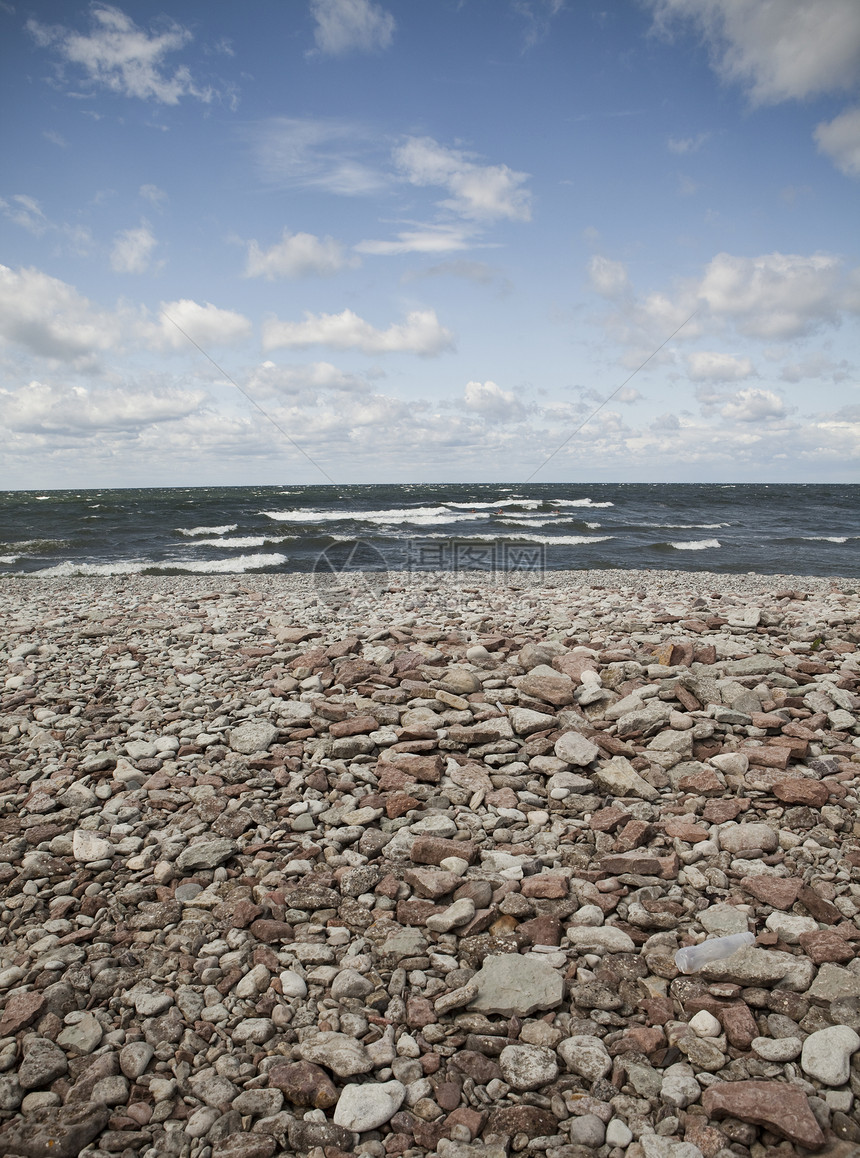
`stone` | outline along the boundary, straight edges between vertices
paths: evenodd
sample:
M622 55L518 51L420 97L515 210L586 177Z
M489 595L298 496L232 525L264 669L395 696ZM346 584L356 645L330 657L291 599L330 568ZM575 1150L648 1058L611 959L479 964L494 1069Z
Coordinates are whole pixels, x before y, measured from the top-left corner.
M802 778L794 778L776 782L772 789L774 796L785 803L821 808L827 803L830 793L830 789L819 781Z
M596 770L594 780L601 791L620 798L634 796L646 800L655 800L659 795L656 789L641 777L626 758L622 756L615 756Z
M860 1036L852 1029L843 1025L838 1025L819 1030L809 1035L803 1044L801 1059L801 1067L806 1075L828 1086L841 1086L849 1081L851 1057L860 1047Z
M809 959L776 950L749 946L737 951L728 958L708 963L699 970L698 976L708 981L727 981L750 987L761 987L781 983L784 987L803 993L812 983L814 967ZM860 977L855 978L860 985Z
M334 1111L333 1120L335 1124L360 1133L375 1129L388 1122L400 1108L406 1095L406 1088L400 1081L392 1080L380 1083L357 1085L353 1084L345 1086L341 1093Z
M598 746L578 732L572 731L563 734L556 742L554 750L557 757L571 765L584 767L592 763L600 753Z
M702 1095L702 1104L707 1114L716 1121L729 1117L764 1127L778 1136L815 1151L824 1145L824 1135L810 1108L806 1095L798 1087L782 1082L755 1080L729 1082L717 1082L707 1088Z
M18 1072L18 1082L24 1090L36 1089L49 1084L67 1072L68 1065L65 1053L51 1039L40 1037L32 1037L23 1044L23 1059Z
M660 1097L663 1102L678 1109L683 1109L699 1100L701 1096L701 1088L695 1077L695 1072L691 1066L685 1063L678 1062L667 1067L664 1072L660 1089Z
M843 936L834 930L820 930L816 928L812 931L800 932L798 942L805 953L815 965L819 965L828 962L846 963L855 959L857 952Z
M793 1060L800 1054L803 1042L797 1037L791 1036L777 1039L765 1037L755 1037L751 1044L753 1052L764 1060L780 1064Z
M766 876L742 877L740 884L744 889L763 903L782 910L789 910L796 901L803 882L798 878L783 878Z
M612 1061L601 1039L591 1035L576 1035L563 1040L556 1049L568 1070L592 1082L598 1081L606 1076L612 1069Z
M860 975L838 965L829 963L821 965L813 982L808 988L807 996L816 1002L827 1003L845 998L860 998Z
M760 849L767 853L776 851L778 844L778 833L770 826L763 823L744 823L740 824L728 824L721 828L719 839L721 848L736 854L749 849Z
M578 951L583 953L599 951L609 953L627 953L634 952L636 948L635 944L630 936L622 930L608 925L598 927L578 926L569 926L567 930L567 938Z
M307 996L307 985L304 979L297 973L291 970L284 970L279 975L280 982L283 996L287 998L303 998Z
M307 1061L300 1061L292 1063L278 1063L268 1071L269 1085L278 1090L294 1105L324 1110L329 1109L338 1102L338 1091L328 1074L319 1066Z
M700 1037L717 1037L723 1031L719 1020L706 1010L701 1010L693 1016L688 1023L691 1029Z
M45 997L43 993L37 992L21 992L12 994L7 998L5 1008L0 1019L0 1037L12 1037L20 1030L32 1024L42 1011L45 1005Z
M302 1041L300 1048L302 1059L330 1069L339 1077L349 1077L369 1072L373 1067L372 1060L362 1044L350 1036L337 1032L324 1031Z
M78 829L73 834L72 852L75 860L80 863L90 863L112 858L114 854L114 846L109 840L90 830Z
M561 1003L564 995L564 984L561 974L544 960L512 953L490 955L485 958L481 968L473 977L471 983L477 987L477 997L470 1003L470 1008L477 1012L497 1014L504 1016L528 1016L535 1012L552 1009Z
M348 998L362 998L373 991L374 985L372 981L354 969L342 969L334 979L331 991L333 998L338 1001Z
M784 944L789 945L799 944L799 939L802 934L818 931L817 923L811 918L776 911L770 914L765 922L766 928L775 933Z
M217 839L204 840L188 846L179 855L176 862L178 869L182 872L192 872L203 869L214 869L236 854L238 847L234 840L227 838L215 838Z
M554 1081L558 1074L558 1066L554 1051L546 1047L524 1044L513 1044L505 1047L500 1054L499 1063L504 1080L515 1089L521 1091L536 1090Z
M87 1014L78 1023L66 1027L57 1037L57 1044L66 1051L71 1051L83 1055L90 1054L99 1044L103 1035L102 1027L94 1016Z
M136 1081L146 1070L155 1052L155 1047L146 1041L130 1042L123 1046L119 1054L119 1064L123 1074L132 1081Z
M0 1134L0 1151L6 1155L24 1158L43 1158L46 1154L54 1158L76 1158L104 1129L108 1122L109 1112L106 1106L90 1102L80 1102L60 1106L42 1107L12 1121Z
M588 1147L590 1149L596 1149L603 1145L607 1135L607 1128L599 1117L593 1114L585 1114L573 1119L570 1125L569 1133L572 1144Z
M252 755L258 752L267 751L278 737L278 728L266 721L249 721L231 730L229 743L232 750L238 753L246 755ZM308 710L306 719L310 717L312 711ZM303 711L300 716L305 716Z

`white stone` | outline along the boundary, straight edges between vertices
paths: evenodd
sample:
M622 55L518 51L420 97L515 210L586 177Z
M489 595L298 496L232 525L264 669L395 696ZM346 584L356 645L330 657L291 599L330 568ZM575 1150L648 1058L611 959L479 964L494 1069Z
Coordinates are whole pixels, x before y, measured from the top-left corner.
M590 1035L575 1035L561 1042L556 1049L568 1070L592 1082L606 1076L612 1070L612 1061L601 1039Z
M499 1014L503 1016L527 1016L535 1012L551 1009L560 1004L564 994L564 983L561 974L545 961L514 953L491 955L484 960L481 970L471 979L478 989L478 995L471 1004L472 1009L479 1012Z
M624 1121L618 1118L613 1118L606 1127L605 1141L608 1146L624 1148L628 1146L633 1138L632 1132Z
M555 1052L549 1048L525 1044L515 1044L504 1047L498 1060L504 1080L515 1089L521 1091L536 1090L555 1080L558 1075L558 1067Z
M343 1033L324 1031L301 1042L300 1051L302 1059L328 1068L340 1077L348 1077L369 1072L374 1066L362 1043Z
M706 1010L701 1010L693 1016L688 1023L690 1027L699 1037L710 1038L719 1037L722 1031L721 1024L717 1018Z
M428 928L435 932L446 933L453 929L466 924L474 917L476 909L473 901L469 898L462 898L452 903L443 913L431 915L425 923Z
M839 1025L826 1028L813 1033L804 1042L801 1057L801 1067L806 1075L819 1081L828 1086L840 1086L848 1083L850 1072L850 1062L852 1054L860 1048L860 1036L848 1026Z
M558 758L571 765L583 767L589 765L599 754L599 748L585 736L575 731L570 731L562 735L555 744L555 753Z
M283 996L287 998L302 998L306 997L308 992L307 985L303 978L296 972L290 970L286 970L280 973L279 978L281 983Z
M695 1077L694 1069L688 1064L679 1062L668 1067L664 1072L660 1092L661 1100L671 1106L682 1109L699 1100L701 1093L701 1088Z
M784 1038L778 1038L756 1037L751 1044L753 1052L764 1060L776 1063L784 1063L792 1060L798 1056L802 1048L802 1043L799 1038L791 1036Z
M572 927L567 928L567 939L581 952L589 952L600 951L612 953L621 952L635 952L635 946L631 937L622 930L611 926L595 927Z
M113 845L110 841L90 830L78 829L73 834L73 858L80 863L88 863L111 858L114 853Z
M778 935L781 941L788 945L799 944L800 933L818 931L818 924L813 918L775 911L768 916L765 923L767 928Z

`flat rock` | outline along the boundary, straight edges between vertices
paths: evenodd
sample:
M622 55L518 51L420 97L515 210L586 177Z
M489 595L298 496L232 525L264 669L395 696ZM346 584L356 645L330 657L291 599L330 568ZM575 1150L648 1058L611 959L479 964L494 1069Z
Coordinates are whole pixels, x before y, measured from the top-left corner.
M302 1059L328 1068L340 1077L348 1077L369 1072L373 1067L373 1062L362 1044L352 1037L336 1032L323 1031L305 1040L300 1047Z
M647 800L655 800L659 794L654 788L637 773L626 757L616 756L597 769L594 775L594 781L601 790L616 797L634 796Z
M230 734L229 743L232 750L241 754L249 755L268 750L279 734L279 729L267 721L249 721L233 729ZM308 718L312 713L307 711ZM311 705L304 705L309 709Z
M214 868L226 861L237 852L238 846L234 840L227 838L208 839L188 846L179 855L176 862L180 871L185 872Z
M590 739L575 731L571 731L562 735L556 742L554 750L557 757L571 765L585 767L594 761L600 753L599 748Z
M816 1151L824 1144L825 1138L819 1125L810 1108L806 1095L795 1086L783 1082L751 1080L731 1082L718 1082L707 1088L702 1095L702 1103L707 1115L717 1120L730 1117L767 1128L779 1136Z
M68 1065L65 1053L52 1041L47 1038L33 1037L24 1044L23 1059L18 1072L18 1082L25 1090L36 1089L49 1084L67 1072Z
M382 1083L357 1085L353 1084L345 1086L341 1093L334 1112L333 1120L335 1124L360 1133L375 1129L389 1121L399 1109L406 1095L406 1088L400 1081L392 1080Z
M61 1106L41 1107L21 1117L14 1119L0 1135L0 1152L25 1158L76 1158L104 1129L108 1122L110 1112L105 1105L91 1102L78 1102Z
M860 1047L860 1037L852 1028L842 1025L825 1028L811 1034L804 1042L801 1057L801 1067L806 1075L828 1086L841 1086L849 1081L851 1057Z
M471 1009L484 1013L493 1013L505 1016L528 1016L534 1012L552 1009L561 1003L564 993L564 983L561 974L550 965L542 960L513 953L486 956L481 969L471 978L479 993L470 1004Z
M536 1090L554 1081L558 1075L558 1065L555 1052L549 1048L525 1044L514 1044L504 1047L499 1058L499 1063L504 1081L518 1091L529 1091Z

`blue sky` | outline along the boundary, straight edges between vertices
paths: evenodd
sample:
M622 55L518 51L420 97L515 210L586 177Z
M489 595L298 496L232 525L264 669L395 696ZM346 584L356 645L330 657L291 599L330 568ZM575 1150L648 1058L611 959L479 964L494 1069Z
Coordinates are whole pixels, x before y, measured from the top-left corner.
M185 0L166 5L0 0L3 174L0 178L0 487L320 482L451 481L856 481L860 444L860 7L855 0L359 0Z

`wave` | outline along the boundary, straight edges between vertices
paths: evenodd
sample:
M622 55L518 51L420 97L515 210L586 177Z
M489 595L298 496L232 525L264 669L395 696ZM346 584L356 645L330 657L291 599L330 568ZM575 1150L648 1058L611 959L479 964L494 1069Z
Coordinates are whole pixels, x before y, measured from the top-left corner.
M17 555L2 555L0 558L0 564L13 564L18 561L21 556Z
M561 536L525 534L513 534L506 536L478 533L453 541L465 544L475 541L502 542L515 545L522 542L547 544L578 545L589 544L607 541L615 536ZM452 538L448 535L437 533L429 533L421 538L430 539L441 539Z
M846 543L849 539L857 538L859 536L803 536L804 541L822 541L840 544Z
M616 504L610 501L597 502L588 497L580 499L570 500L553 499L549 501L554 505L559 506L602 508L612 507Z
M229 524L231 525L213 526L201 526L189 529L181 528L177 528L178 533L188 537L206 534L222 535L234 531L238 528L238 524Z
M198 539L191 545L195 547L205 546L235 548L239 547L244 548L255 547L282 542L284 537L280 536L274 538L263 536L245 536L247 537Z
M445 506L461 509L479 510L486 509L496 509L511 506L518 506L528 510L535 510L543 505L541 501L535 500L528 500L515 497L491 502L465 502L445 501Z
M260 514L278 522L313 523L345 521L368 522L377 524L410 523L416 525L434 525L471 520L471 515L454 513L446 507L428 507L424 508L405 508L370 511L347 511L343 510L325 511L316 510L306 511L261 511Z
M107 576L129 574L172 572L219 573L243 572L279 566L287 562L287 555L271 553L205 561L187 562L173 560L157 562L142 560L118 561L100 564L67 561L32 573L44 577Z
M666 545L678 550L699 550L721 548L721 543L716 539L703 539L705 540L668 542Z
M717 529L729 527L732 524L724 522L718 522L716 523L692 524L664 524L644 523L639 526L656 529Z

